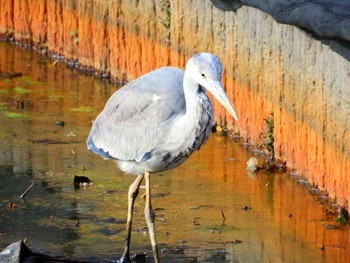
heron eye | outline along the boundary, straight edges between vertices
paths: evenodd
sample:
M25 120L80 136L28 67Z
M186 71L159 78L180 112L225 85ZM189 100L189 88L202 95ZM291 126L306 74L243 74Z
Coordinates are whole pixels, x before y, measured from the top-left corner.
M205 74L203 73L200 75L204 78L206 78Z

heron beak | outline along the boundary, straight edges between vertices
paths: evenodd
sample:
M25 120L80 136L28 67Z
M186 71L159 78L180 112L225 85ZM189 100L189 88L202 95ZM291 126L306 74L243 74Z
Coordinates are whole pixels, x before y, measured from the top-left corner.
M224 90L220 81L212 81L208 80L209 85L207 85L207 88L210 93L217 99L230 114L236 121L238 121L238 117L233 108Z

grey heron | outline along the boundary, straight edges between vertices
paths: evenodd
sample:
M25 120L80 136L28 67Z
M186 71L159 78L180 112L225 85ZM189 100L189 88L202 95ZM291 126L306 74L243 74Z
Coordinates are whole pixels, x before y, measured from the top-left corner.
M215 55L208 53L199 53L194 55L188 60L185 70L173 67L162 67L138 78L126 84L112 95L107 102L104 109L97 117L93 124L87 140L88 149L103 157L116 160L119 167L124 172L137 175L135 181L130 185L128 193L128 207L125 246L120 262L130 262L129 250L134 202L138 194L141 183L145 178L146 199L145 206L145 215L151 241L155 262L159 262L159 256L157 247L154 222L155 216L151 202L151 187L150 174L172 169L184 162L194 151L198 150L207 140L212 126L213 116L212 104L204 90L208 90L238 122L238 118L221 84L222 70L221 62Z

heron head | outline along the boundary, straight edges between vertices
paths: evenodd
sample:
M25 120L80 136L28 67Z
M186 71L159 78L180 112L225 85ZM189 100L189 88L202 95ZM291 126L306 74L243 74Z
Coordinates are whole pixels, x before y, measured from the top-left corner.
M193 79L195 81L211 93L224 107L233 117L238 122L238 117L233 108L227 96L221 83L222 73L222 66L217 56L210 53L199 53L192 56L188 62L186 68L188 67L191 72L191 76Z

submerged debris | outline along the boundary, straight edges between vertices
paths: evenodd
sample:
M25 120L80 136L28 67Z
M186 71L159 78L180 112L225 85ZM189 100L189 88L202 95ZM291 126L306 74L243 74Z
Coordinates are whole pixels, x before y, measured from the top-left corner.
M85 187L91 186L92 184L92 179L91 181L88 177L84 176L79 176L75 175L74 178L74 186L75 188L79 188L80 186Z
M30 141L34 144L75 144L80 143L82 142L76 141L63 141L51 139L40 139L36 140L32 140Z
M162 248L161 251L162 254L174 254L178 255L178 254L182 255L185 254L185 249L186 247L182 245L173 245L175 246L164 248Z
M4 79L13 78L21 77L22 75L22 73L20 72L4 72L0 71L0 79Z
M64 127L65 123L64 121L57 121L55 122L56 126L60 127Z
M239 244L243 243L243 241L235 239L230 241L226 241L223 243L228 244Z
M15 203L9 202L8 203L8 208L11 210L15 209L17 206Z
M198 226L201 224L197 222L197 218L193 218L193 226Z
M242 207L242 209L243 210L247 211L252 209L253 208L249 206L246 206Z
M211 234L217 233L221 233L222 232L221 229L214 227L215 228L211 228L210 231Z
M330 224L323 224L322 226L327 229L333 230L337 230L341 228L340 227L336 225Z
M137 262L147 262L149 257L148 257L146 252L142 253L136 254L132 256L132 259Z
M224 223L226 218L225 219L225 215L221 207L220 208L221 214L223 219L223 223Z
M19 198L22 199L24 199L25 195L31 190L35 183L36 177L37 176L35 176L32 183L31 184L24 192Z
M24 109L24 101L22 98L21 100L17 100L16 103L16 107L19 111L20 110Z

